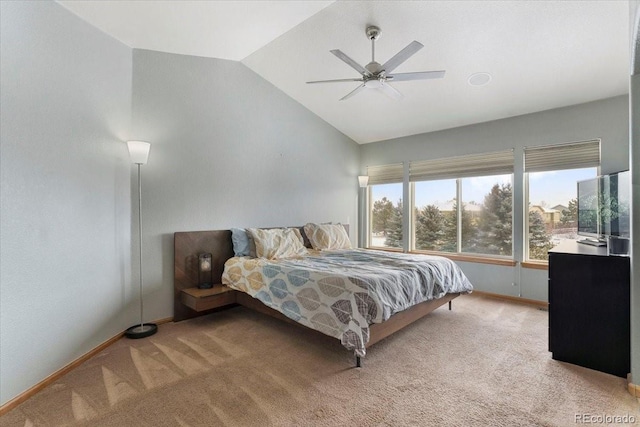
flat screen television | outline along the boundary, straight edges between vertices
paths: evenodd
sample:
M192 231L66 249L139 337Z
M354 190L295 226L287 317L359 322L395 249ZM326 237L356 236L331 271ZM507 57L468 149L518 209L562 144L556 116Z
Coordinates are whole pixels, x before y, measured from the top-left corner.
M600 182L600 233L605 236L630 237L630 175L628 171L624 171L603 176Z
M608 236L625 237L630 237L630 218L629 214L630 198L630 177L627 170L577 182L577 234L596 240L602 240Z
M602 237L600 230L600 223L598 219L599 205L599 187L600 179L597 177L591 179L578 181L577 186L577 234L583 236L596 240Z

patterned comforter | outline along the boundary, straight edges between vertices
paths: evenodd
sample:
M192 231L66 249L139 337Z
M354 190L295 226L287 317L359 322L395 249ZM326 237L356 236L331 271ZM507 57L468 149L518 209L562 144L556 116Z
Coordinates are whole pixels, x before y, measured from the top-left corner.
M233 257L226 262L221 282L229 287L249 294L271 308L306 326L339 339L344 347L354 351L357 356L364 356L366 343L369 339L369 324L381 323L394 314L424 301L440 298L448 293L465 293L473 291L472 285L457 265L452 261L443 257L357 249L330 251L310 251L310 255L297 259L268 260L263 258Z

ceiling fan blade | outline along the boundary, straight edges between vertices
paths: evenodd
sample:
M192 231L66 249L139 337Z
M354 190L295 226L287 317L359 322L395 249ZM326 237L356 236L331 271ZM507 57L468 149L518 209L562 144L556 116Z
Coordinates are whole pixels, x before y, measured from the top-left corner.
M363 80L362 78L358 79L352 78L350 79L340 79L328 80L314 81L310 81L306 82L307 84L324 83L344 82L362 82Z
M403 98L403 95L397 90L387 83L383 82L380 83L382 83L379 88L384 94L395 100L399 100Z
M365 89L365 87L364 83L340 99L340 101L346 100L347 99L355 95L364 89Z
M420 42L414 40L407 46L383 64L381 68L388 74L392 72L396 68L419 50L424 47Z
M418 80L443 78L445 74L444 70L440 71L416 72L404 73L400 73L389 75L387 75L387 79L394 82L399 81L405 81Z
M335 49L330 51L330 52L353 68L361 74L367 76L372 75L366 69L351 58L338 49Z

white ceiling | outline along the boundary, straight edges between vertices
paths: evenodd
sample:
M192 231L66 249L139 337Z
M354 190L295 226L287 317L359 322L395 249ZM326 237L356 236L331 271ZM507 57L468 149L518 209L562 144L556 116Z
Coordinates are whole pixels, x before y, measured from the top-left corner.
M58 1L84 19L131 47L185 54L239 60L326 121L359 143L366 143L482 122L595 100L628 93L629 73L629 1L528 1L339 1ZM383 63L415 39L426 46L397 68L395 72L447 70L445 79L392 83L405 97L397 102L374 90L367 90L345 101L338 101L359 83L343 83L308 85L305 81L359 77L357 72L330 53L330 49L339 49L364 66L371 60L371 45L364 32L368 25L378 25L383 32L376 44L376 61ZM493 77L486 86L470 86L466 80L474 72L489 72Z

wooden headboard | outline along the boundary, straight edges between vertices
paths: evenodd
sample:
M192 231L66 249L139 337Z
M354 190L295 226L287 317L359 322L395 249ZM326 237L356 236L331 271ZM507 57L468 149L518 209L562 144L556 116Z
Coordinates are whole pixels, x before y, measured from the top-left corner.
M212 253L212 282L220 284L225 262L234 255L232 240L230 230L214 230L208 231L174 232L174 319L182 320L204 314L206 312L197 312L182 304L180 294L183 289L194 287L198 285L198 256L202 253ZM311 245L302 227L294 227L299 229L303 238L306 247L311 248ZM343 224L348 234L350 225Z

